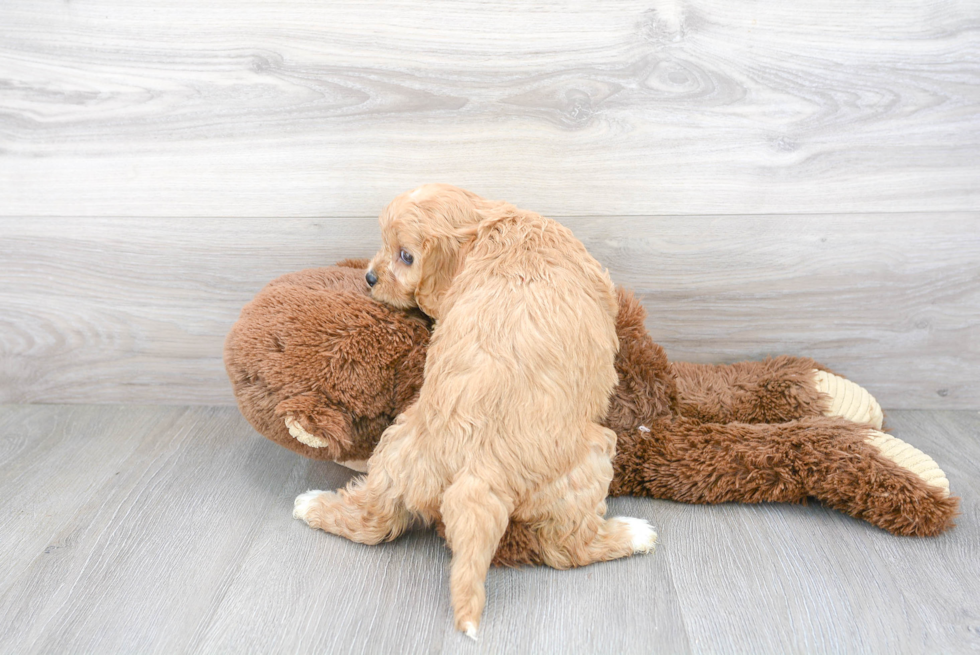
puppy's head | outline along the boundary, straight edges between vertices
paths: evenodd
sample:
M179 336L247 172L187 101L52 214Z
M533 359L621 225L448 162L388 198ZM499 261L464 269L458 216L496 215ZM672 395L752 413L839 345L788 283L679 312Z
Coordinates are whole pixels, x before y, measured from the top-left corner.
M383 242L383 246L371 261L366 276L373 298L399 308L418 307L432 318L438 319L442 313L441 302L464 258L469 244L475 236L477 224L484 218L486 210L495 205L467 191L449 185L430 184L398 196L384 209L379 218Z

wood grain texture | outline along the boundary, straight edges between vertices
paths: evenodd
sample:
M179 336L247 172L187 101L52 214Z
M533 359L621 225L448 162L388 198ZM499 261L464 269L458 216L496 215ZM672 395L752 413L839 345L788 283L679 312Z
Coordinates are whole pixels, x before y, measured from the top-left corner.
M100 430L72 440L116 447L134 437L140 447L108 464L98 463L81 468L102 484L81 507L65 507L51 491L62 491L58 478L32 489L47 513L59 514L63 524L51 541L58 546L36 552L31 565L11 578L0 599L0 616L4 616L3 650L23 652L180 652L194 637L200 623L206 622L243 557L256 521L261 521L272 505L283 502L245 477L258 463L247 464L250 458L262 456L265 473L272 477L294 465L274 452L255 452L255 440L242 439L242 419L230 410L127 407L103 408ZM133 417L156 419L156 425L132 431Z
M980 215L892 214L849 216L563 218L621 285L635 289L649 312L647 327L674 360L729 362L781 354L812 356L867 387L886 408L980 408ZM223 339L242 307L267 281L285 272L373 254L379 239L375 219L137 219L0 218L0 399L9 402L122 402L221 404L234 402L221 361Z
M844 0L736 2L728 0L627 0L549 4L443 0L394 2L235 1L4 0L0 10L0 214L8 216L372 216L392 196L425 181L446 181L555 215L611 215L974 211L980 208L980 4L967 0L897 0L878 6Z
M118 474L123 463L139 449L145 447L148 433L168 434L174 425L174 412L169 410L118 412L108 411L89 406L58 407L23 406L4 411L0 416L0 466L4 491L0 499L0 552L4 553L3 565L0 569L0 590L4 588L43 552L45 558L57 560L63 552L75 546L77 534L64 528L65 519L80 509L109 481ZM110 427L111 439L100 433Z
M454 653L827 652L971 652L980 646L980 412L898 411L891 416L895 434L930 453L945 470L963 505L958 527L935 539L899 538L821 506L755 505L696 506L637 498L612 498L609 513L650 518L661 536L656 553L569 571L534 568L490 571L488 603L478 643L453 631L448 595L448 552L432 531L418 529L387 545L363 546L309 528L291 517L292 497L309 488L335 488L352 475L334 464L304 460L253 433L234 408L0 406L0 526L0 560L16 563L0 574L0 651L21 653L406 652ZM45 480L37 474L71 457L77 466Z

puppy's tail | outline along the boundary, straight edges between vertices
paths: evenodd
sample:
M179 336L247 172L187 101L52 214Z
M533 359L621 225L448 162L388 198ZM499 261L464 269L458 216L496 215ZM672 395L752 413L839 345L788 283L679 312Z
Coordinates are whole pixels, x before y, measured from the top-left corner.
M445 524L447 541L452 551L451 578L451 592L456 628L475 639L485 602L485 581L490 564L501 538L504 534L513 505L494 493L488 484L477 477L463 473L445 492L441 507L441 513Z

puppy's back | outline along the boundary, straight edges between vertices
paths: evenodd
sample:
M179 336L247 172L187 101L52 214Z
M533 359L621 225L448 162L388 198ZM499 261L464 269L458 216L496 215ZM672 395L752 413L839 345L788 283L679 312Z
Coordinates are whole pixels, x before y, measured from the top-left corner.
M614 359L618 346L614 323L618 305L611 279L565 226L533 213L514 211L481 223L475 240L446 297L447 310L433 334L420 401L433 406L435 421L449 421L452 425L430 425L433 434L470 435L471 443L446 444L452 469L481 452L481 466L501 465L506 477L532 483L578 461L598 437L585 428L604 419L616 378Z

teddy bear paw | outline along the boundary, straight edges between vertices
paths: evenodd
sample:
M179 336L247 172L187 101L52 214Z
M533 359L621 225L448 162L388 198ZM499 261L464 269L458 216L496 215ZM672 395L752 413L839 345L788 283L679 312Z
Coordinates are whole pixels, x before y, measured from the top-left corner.
M332 445L329 441L311 434L306 431L295 417L291 416L287 416L284 421L290 435L302 443L313 448L323 448Z
M348 460L342 461L338 460L335 462L347 468L360 473L368 473L368 460Z
M631 539L631 546L634 553L651 553L655 547L657 538L657 534L646 520L630 517L615 517L609 521L625 524Z
M824 411L824 415L841 417L854 422L869 425L877 430L881 429L883 421L883 413L880 406L871 394L862 387L848 380L828 372L814 369L815 383L818 392L830 397L829 407Z
M931 457L907 443L891 435L874 430L866 441L878 449L881 456L915 474L928 485L936 487L941 491L944 497L948 497L950 493L949 482L945 474Z

